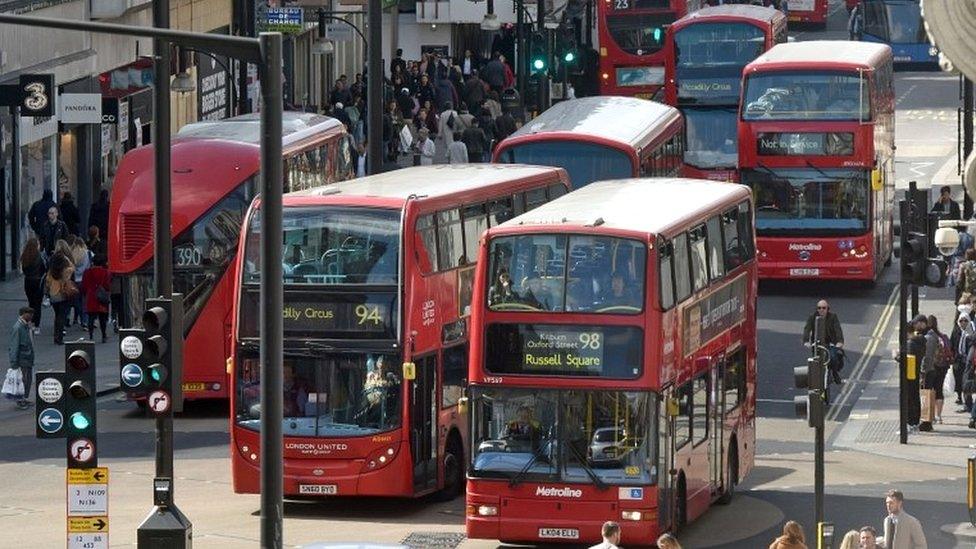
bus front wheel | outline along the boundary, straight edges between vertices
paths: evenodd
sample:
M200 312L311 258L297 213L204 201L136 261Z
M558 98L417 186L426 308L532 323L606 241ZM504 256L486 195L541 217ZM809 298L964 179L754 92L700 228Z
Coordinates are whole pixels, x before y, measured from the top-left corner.
M442 489L438 494L437 499L440 501L450 501L456 498L461 493L464 483L463 448L457 436L450 437L445 450L444 463L444 484Z
M687 524L687 495L685 479L683 475L680 475L677 487L677 495L675 525L675 530L679 532L682 531Z

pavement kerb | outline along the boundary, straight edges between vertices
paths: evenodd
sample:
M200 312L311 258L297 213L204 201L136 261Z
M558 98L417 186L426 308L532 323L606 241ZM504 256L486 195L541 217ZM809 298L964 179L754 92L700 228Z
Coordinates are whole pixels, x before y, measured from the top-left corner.
M976 527L966 521L962 523L954 523L942 525L940 529L942 532L951 536L960 541L976 541Z

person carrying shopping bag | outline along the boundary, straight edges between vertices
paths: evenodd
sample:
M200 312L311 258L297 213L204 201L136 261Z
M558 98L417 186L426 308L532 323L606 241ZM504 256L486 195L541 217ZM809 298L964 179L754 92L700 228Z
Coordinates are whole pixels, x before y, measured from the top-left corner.
M28 399L33 375L34 357L33 335L32 330L33 309L29 307L22 307L19 311L19 316L11 329L8 346L9 369L3 385L2 393L10 397L18 397L17 404L18 409L28 409L31 403Z

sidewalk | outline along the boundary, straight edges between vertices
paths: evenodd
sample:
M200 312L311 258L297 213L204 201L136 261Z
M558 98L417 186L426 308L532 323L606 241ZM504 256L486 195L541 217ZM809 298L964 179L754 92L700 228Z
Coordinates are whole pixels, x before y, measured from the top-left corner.
M35 337L35 372L44 371L64 371L64 347L53 343L53 332L54 314L52 308L48 307L43 309L40 326L41 334ZM0 328L4 345L3 371L6 371L7 364L6 351L6 343L9 339L9 330L17 318L19 308L27 305L23 287L23 278L17 273L10 273L7 281L0 282ZM97 393L102 394L115 390L119 385L119 371L117 337L109 327L108 340L105 344L100 342L100 334L96 324L96 345ZM87 331L73 324L68 330L64 340L68 342L87 337ZM0 411L14 405L5 406L0 402Z
M847 422L842 426L832 443L833 447L924 463L957 467L964 476L967 459L976 452L976 431L968 428L969 414L956 412L962 406L955 404L955 394L947 394L943 414L943 424L934 424L934 431L909 434L908 444L899 444L899 389L898 364L893 358L898 349L897 324L893 322L891 326L893 331L886 347L879 348L880 361L869 380L864 381L865 385L851 412ZM950 334L955 308L951 298L954 288L922 288L920 292L920 313L933 314L938 318L940 328Z

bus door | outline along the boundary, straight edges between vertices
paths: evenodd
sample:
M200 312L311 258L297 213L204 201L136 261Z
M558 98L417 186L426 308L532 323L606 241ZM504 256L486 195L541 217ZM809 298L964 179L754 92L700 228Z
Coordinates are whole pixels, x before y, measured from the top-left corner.
M710 388L707 411L711 434L709 443L710 481L713 493L717 493L722 488L725 455L724 448L724 379L725 359L723 355L719 355L713 362L710 371Z
M416 378L412 381L410 408L410 436L413 459L414 492L419 492L436 487L437 477L436 410L436 373L437 369L436 354L415 360L416 368Z
M671 412L671 400L674 396L673 387L669 387L663 391L658 412L658 472L657 476L659 500L658 517L661 532L670 530L673 523L673 486L675 479L672 473L674 466L674 418Z

